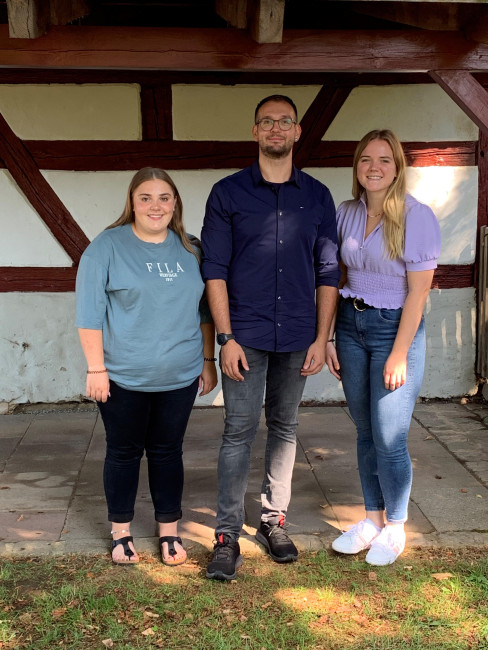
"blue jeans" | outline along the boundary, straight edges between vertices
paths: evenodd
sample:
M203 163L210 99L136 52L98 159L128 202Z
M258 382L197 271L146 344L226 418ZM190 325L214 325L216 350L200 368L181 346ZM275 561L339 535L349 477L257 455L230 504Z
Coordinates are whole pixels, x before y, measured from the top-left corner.
M357 447L358 465L366 511L386 511L387 522L400 523L407 520L412 478L412 467L407 445L408 432L413 411L423 378L425 355L425 329L423 316L407 355L407 379L403 386L391 392L384 387L383 372L384 365L390 353L398 330L402 309L368 309L358 312L350 300L340 300L336 328L337 351L341 369L341 378L349 409L357 429Z
M268 432L265 456L265 470L261 493L262 509L261 520L277 524L281 515L286 515L291 495L291 482L296 450L296 429L298 425L298 410L306 380L300 373L307 351L289 352L269 352L243 346L249 366L249 371L241 370L245 381L237 382L222 374L222 380L225 410L225 426L218 464L218 502L216 534L225 533L237 540L244 522L244 499L249 477L251 446L255 438L259 423L265 389L265 413Z
M105 426L107 447L104 468L104 486L108 509L108 521L118 523L125 523L133 520L139 477L140 462L145 449L147 455L149 486L155 512L155 520L161 523L170 523L182 518L181 503L184 479L182 455L182 443L199 384L198 377L191 385L180 389L158 392L146 392L127 390L110 380L110 396L106 403L97 402Z

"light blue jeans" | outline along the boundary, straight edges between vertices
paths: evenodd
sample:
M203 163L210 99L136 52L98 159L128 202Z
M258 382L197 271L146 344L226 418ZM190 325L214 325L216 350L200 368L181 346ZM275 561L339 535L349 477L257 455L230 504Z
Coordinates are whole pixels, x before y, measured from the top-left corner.
M265 414L268 431L265 456L265 470L261 493L262 509L261 520L277 524L281 515L286 515L291 495L291 483L296 451L296 430L298 423L298 407L301 400L306 378L299 374L306 356L307 350L295 352L269 352L243 346L250 371L241 370L245 381L237 382L222 374L222 381L225 410L225 424L218 464L218 501L216 534L224 533L238 539L244 520L244 499L249 477L251 447L257 433L265 389Z
M393 391L387 390L384 385L383 368L393 346L403 309L368 309L358 312L350 300L340 300L336 329L337 353L341 368L340 372L348 406L357 430L357 447L358 465L366 511L386 511L387 522L397 523L406 522L412 481L412 467L407 445L408 432L413 411L423 378L425 358L425 328L423 316L407 356L407 380L403 386Z

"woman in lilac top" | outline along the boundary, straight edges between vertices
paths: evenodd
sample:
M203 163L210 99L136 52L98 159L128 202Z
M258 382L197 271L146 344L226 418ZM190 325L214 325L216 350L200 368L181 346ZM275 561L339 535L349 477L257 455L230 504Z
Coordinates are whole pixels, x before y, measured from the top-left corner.
M353 554L369 548L366 562L379 566L393 563L405 547L404 523L406 519L412 479L411 462L407 446L408 432L413 411L422 381L425 358L425 333L423 313L440 250L440 229L433 211L406 193L406 164L402 147L396 136L389 130L375 130L364 136L355 152L353 168L353 200L346 201L338 207L337 224L343 272L336 323L336 350L332 336L326 347L328 368L342 382L348 405L356 426L358 464L365 505L366 517L334 541L331 547L339 553Z

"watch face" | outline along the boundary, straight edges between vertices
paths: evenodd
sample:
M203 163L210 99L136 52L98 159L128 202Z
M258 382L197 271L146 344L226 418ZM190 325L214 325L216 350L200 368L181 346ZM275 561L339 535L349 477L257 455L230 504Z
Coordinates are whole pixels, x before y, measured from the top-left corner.
M235 338L233 334L228 334L222 333L217 335L217 341L220 346L224 345L230 340L236 339Z

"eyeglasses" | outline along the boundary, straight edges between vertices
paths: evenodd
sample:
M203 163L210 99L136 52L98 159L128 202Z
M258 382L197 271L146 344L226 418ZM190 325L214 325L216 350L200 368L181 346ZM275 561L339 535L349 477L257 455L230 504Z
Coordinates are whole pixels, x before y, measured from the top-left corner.
M283 118L276 120L269 118L263 118L259 120L254 124L259 125L264 131L269 131L273 129L275 123L278 123L280 130L286 131L290 130L293 124L296 124L296 121L291 118Z

